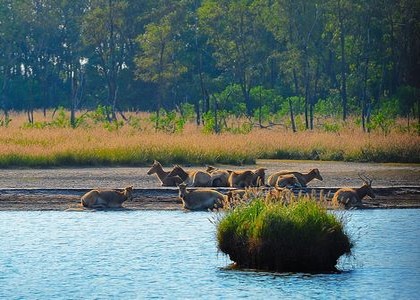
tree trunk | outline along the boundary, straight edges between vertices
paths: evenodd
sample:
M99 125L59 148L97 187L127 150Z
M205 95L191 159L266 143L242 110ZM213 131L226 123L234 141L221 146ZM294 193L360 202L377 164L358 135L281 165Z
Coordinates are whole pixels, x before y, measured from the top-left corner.
M289 97L288 101L289 103L290 115L292 127L293 132L297 132L295 122L293 110L293 107L291 99Z
M344 34L342 31L340 35L341 53L341 94L343 110L343 120L345 121L347 118L347 99L346 72L345 51L345 39Z
M220 132L218 116L218 101L216 97L214 96L213 95L214 99L214 121L215 123L214 128L214 132L217 134L221 133Z
M343 110L343 120L345 121L347 118L347 96L346 75L346 70L345 49L345 43L344 22L344 18L342 10L342 7L339 7L338 10L339 23L340 31L340 39L341 61L341 94ZM340 4L338 5L341 5L341 1Z

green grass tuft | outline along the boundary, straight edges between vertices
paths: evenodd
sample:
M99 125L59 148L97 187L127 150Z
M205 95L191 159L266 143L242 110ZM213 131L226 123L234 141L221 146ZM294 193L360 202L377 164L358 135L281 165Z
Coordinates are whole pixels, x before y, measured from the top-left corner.
M350 253L352 244L344 231L342 222L320 205L314 201L302 198L287 205L278 202L274 203L265 201L261 199L256 199L247 204L243 204L229 211L217 224L217 237L219 249L240 267L286 272L292 271L305 272L316 272L335 271L337 261L341 255Z

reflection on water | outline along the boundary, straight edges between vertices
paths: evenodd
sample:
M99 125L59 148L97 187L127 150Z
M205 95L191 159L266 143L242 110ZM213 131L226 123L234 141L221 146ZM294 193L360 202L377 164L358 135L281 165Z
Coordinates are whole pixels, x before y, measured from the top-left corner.
M338 274L286 274L232 270L226 267L232 263L227 257L217 251L214 225L209 221L213 215L204 212L188 213L177 211L123 211L101 212L0 212L0 299L95 299L117 298L122 299L163 298L179 299L192 298L234 298L243 297L271 299L285 298L302 299L314 298L355 299L416 299L419 292L420 262L419 234L420 230L420 210L368 210L346 212L345 217L348 221L348 229L355 240L354 256L340 261L339 268L345 271Z

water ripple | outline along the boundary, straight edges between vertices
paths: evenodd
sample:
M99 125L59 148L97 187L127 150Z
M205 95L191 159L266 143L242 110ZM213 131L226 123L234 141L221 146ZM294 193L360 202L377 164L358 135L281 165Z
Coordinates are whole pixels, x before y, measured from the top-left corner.
M209 220L210 214L205 212L191 213L164 211L121 211L88 213L72 212L0 212L0 299L108 299L112 298L137 299L195 299L199 298L214 299L250 298L255 299L306 299L311 298L334 299L392 299L396 298L415 299L419 293L420 261L419 235L420 229L420 210L374 210L348 212L347 228L355 240L356 245L353 258L340 260L340 268L347 271L336 274L283 274L246 270L240 271L227 268L232 261L217 251L214 226Z

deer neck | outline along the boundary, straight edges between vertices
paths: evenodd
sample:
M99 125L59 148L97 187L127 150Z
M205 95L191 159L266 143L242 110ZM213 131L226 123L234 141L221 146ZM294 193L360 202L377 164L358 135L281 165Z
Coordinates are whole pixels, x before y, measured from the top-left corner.
M179 167L177 175L183 180L186 180L189 176L189 174L184 170L180 168Z
M183 189L179 191L179 198L183 199L187 196L188 192L187 190L183 190Z
M357 195L359 199L360 199L364 198L367 194L368 193L368 189L369 187L365 185L363 185L363 186L357 189L356 190Z
M170 172L165 172L162 167L162 165L161 167L160 165L156 167L156 173L160 180L162 180L166 178L169 173Z
M315 172L313 170L307 173L302 173L302 177L303 177L306 183L307 183L313 180L316 176Z

